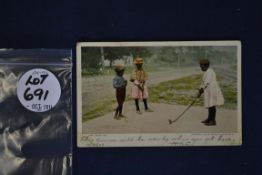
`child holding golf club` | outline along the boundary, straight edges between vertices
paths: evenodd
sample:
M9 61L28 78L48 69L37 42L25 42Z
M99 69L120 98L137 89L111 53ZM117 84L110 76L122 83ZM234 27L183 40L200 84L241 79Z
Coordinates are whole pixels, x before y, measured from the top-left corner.
M116 97L118 105L118 106L115 113L114 118L118 120L126 116L122 115L123 105L123 104L125 100L126 93L127 79L126 81L123 77L124 71L124 66L122 65L116 65L115 69L116 75L113 80L113 86L116 90Z
M136 68L132 71L130 81L132 82L131 89L131 98L133 98L135 102L136 110L137 114L142 114L142 113L139 106L139 99L142 99L144 103L145 111L148 112L153 112L152 110L148 108L147 100L148 98L148 90L146 84L147 79L148 81L148 76L144 69L143 68L143 64L144 62L142 58L138 57L134 60L135 67Z
M208 107L208 118L201 122L208 126L216 125L216 106L223 105L224 103L224 98L222 94L221 90L218 83L216 79L216 75L213 69L209 67L211 65L210 64L209 60L206 59L200 60L199 64L201 69L204 73L202 77L202 82L200 87L198 96L200 97L204 92L204 105L207 109Z

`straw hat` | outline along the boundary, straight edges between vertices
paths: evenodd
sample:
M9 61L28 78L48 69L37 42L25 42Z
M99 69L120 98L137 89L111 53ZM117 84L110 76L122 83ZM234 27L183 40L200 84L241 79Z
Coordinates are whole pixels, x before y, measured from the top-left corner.
M134 61L134 64L143 64L144 63L143 59L138 57L138 59L137 57Z
M117 64L115 67L115 71L120 71L124 70L124 65L120 64Z

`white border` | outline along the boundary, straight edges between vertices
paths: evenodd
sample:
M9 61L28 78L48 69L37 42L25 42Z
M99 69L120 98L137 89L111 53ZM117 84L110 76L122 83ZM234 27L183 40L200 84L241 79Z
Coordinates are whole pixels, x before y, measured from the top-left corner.
M173 41L159 41L155 42L151 41L152 42L81 42L77 43L77 111L77 146L80 147L132 147L175 146L238 146L242 145L242 106L241 69L241 41ZM236 46L237 48L237 84L238 100L237 98L238 106L238 122L237 133L212 133L208 134L204 133L169 133L161 134L157 133L147 134L85 134L82 133L82 104L81 67L81 47L100 47L102 46L119 47L128 47L133 46L137 47L168 46ZM119 140L129 138L137 139L137 141L127 142L122 143L118 142ZM113 142L96 142L95 139L108 140L116 140ZM148 141L149 137L159 138L159 140L150 142ZM165 138L167 138L172 141L165 142ZM138 139L140 139L147 140L146 143Z

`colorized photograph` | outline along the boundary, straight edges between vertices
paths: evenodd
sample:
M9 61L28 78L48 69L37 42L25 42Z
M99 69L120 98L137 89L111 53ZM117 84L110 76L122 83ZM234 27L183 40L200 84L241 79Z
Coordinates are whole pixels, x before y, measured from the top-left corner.
M77 82L78 146L83 147L159 146L178 146L241 145L242 139L241 130L241 41L187 41L186 42L86 42L77 44Z

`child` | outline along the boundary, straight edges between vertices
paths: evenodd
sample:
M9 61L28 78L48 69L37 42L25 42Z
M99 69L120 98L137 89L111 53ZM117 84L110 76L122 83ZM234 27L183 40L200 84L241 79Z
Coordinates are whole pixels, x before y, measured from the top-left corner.
M202 83L199 92L199 98L203 92L204 94L204 105L207 109L208 107L208 118L201 122L208 126L216 125L216 119L215 121L216 115L216 106L223 105L224 103L224 98L222 94L221 90L216 79L216 75L213 69L209 68L209 64L210 64L208 60L205 59L200 61L200 65L201 69L204 73L202 79Z
M146 84L146 82L148 78L147 74L143 69L142 67L144 62L143 59L138 57L138 58L135 59L134 64L136 65L136 69L132 71L131 77L130 80L132 82L131 91L131 98L133 98L135 100L136 110L138 114L142 114L139 107L139 99L142 99L144 103L146 113L147 112L153 112L152 110L148 108L147 102L148 94L148 90Z
M116 75L113 80L113 86L116 90L116 97L118 104L118 108L117 106L114 118L118 120L122 118L120 117L126 117L122 115L123 103L124 103L126 94L126 90L127 80L126 81L123 77L124 71L124 66L122 65L116 65L115 69Z

